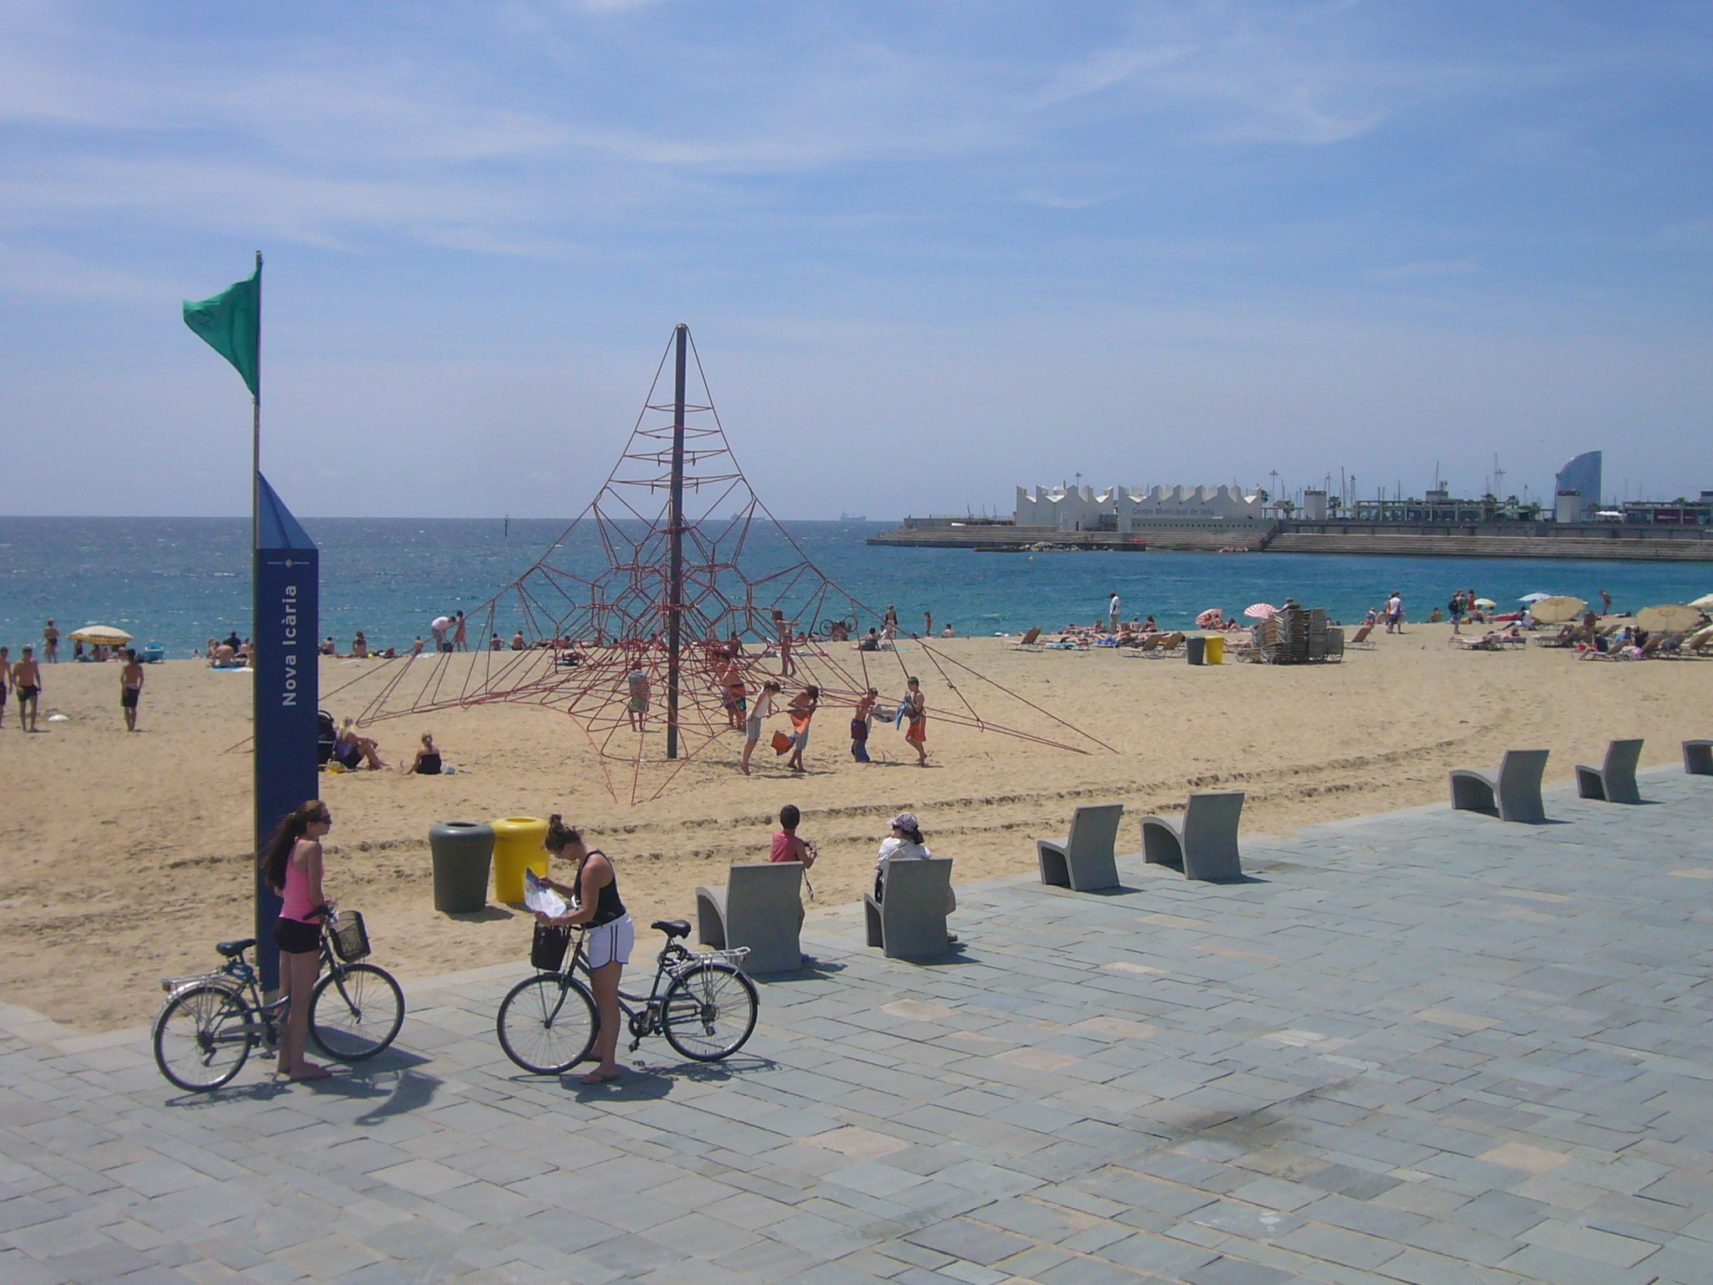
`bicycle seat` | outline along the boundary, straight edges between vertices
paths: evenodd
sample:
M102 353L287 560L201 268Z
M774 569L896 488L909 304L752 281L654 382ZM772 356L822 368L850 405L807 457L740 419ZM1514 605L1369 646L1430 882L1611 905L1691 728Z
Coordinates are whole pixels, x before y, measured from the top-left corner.
M217 952L222 956L228 958L235 957L256 944L256 938L248 938L221 942L216 945Z
M672 921L656 921L652 923L651 927L664 933L668 936L669 940L687 936L691 930L689 922L685 920L674 920Z

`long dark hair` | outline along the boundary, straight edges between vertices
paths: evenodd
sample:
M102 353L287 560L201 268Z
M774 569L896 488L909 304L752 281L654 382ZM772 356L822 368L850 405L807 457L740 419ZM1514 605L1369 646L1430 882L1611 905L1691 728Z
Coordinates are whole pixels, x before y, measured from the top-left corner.
M581 843L582 838L579 830L565 825L560 814L555 813L550 816L547 830L542 846L550 852L561 853L568 844Z
M282 891L285 882L287 863L297 840L305 835L310 824L324 820L329 816L325 803L317 798L303 803L284 817L262 850L260 859L266 881L277 891Z

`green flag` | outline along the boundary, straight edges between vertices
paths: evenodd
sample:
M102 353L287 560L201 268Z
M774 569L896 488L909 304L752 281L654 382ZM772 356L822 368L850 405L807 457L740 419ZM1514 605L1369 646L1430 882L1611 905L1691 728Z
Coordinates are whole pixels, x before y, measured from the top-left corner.
M183 316L186 324L232 364L242 377L253 395L259 395L260 265L251 278L236 283L220 294L201 301L184 301Z

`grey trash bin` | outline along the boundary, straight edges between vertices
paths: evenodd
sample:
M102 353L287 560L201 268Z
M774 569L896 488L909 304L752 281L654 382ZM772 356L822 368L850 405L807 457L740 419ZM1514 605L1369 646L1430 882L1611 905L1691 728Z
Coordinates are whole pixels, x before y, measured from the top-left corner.
M433 898L436 911L447 913L470 913L480 911L485 907L490 864L494 843L494 830L486 823L451 821L433 825L429 831L433 868Z
M1207 638L1199 635L1194 635L1186 638L1186 659L1190 665L1203 665Z

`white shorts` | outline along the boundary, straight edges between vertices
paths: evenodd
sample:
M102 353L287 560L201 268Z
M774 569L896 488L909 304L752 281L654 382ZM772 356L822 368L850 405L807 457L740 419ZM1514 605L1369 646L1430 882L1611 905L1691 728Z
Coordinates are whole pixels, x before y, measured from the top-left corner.
M586 932L585 943L586 960L591 971L614 962L623 965L628 963L635 938L633 922L627 913L618 919L605 924L589 928Z

